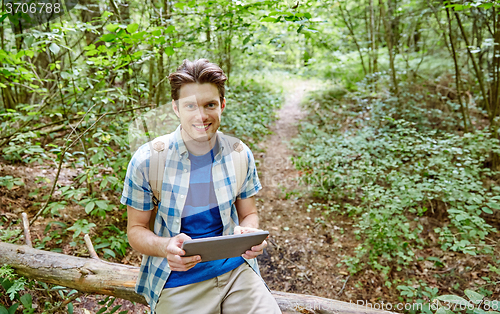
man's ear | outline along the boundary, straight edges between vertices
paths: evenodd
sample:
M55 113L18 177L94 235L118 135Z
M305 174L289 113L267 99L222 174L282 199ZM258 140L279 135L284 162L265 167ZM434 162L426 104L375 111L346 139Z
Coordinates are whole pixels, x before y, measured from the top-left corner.
M180 118L180 114L178 108L178 107L175 100L172 100L172 107L174 112L178 118Z
M224 96L223 102L221 104L221 114L222 112L225 108L226 104L226 100Z

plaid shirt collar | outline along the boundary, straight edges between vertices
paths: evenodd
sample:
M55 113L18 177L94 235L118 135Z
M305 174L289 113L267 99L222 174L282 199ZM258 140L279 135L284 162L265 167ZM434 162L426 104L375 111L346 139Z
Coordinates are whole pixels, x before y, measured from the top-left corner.
M189 153L182 137L182 127L180 124L174 132L174 139L177 150L179 156L179 160L183 160L188 158ZM226 144L225 141L221 141L221 137L224 133L217 131L216 135L218 139L217 140L215 145L219 145L218 146L216 151L218 152L215 157L215 163L221 162L223 154L225 153ZM229 148L228 150L230 153L231 151Z

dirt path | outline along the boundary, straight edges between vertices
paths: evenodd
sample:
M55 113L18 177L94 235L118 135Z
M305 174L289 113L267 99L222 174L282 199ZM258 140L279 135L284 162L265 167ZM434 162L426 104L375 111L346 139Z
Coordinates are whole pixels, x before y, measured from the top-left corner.
M288 142L299 133L297 128L301 118L305 118L305 113L300 110L300 103L306 92L315 89L311 83L303 82L298 82L290 86L290 90L286 95L285 104L279 112L279 119L272 128L274 134L265 142L266 152L257 155L259 174L263 187L257 198L262 228L271 232L270 244L265 255L259 258L262 275L272 290L308 294L338 299L353 297L345 288L339 296L348 274L341 271L335 266L340 260L341 241L334 243L331 232L340 228L327 223L319 222L322 213L308 207L314 201L308 195L306 188L298 184L297 179L300 175L291 162L291 158L295 153L288 148ZM339 240L344 236L339 234Z

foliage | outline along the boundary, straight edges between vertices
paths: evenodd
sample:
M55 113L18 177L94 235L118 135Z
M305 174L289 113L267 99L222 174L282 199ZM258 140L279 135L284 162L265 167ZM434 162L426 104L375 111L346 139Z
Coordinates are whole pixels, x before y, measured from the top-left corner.
M22 230L21 228L15 228L13 227L14 223L9 223L6 227L5 224L3 216L1 220L0 218L0 229L0 241L13 243L21 236Z
M101 250L104 254L104 258L111 257L115 258L116 256L115 252L124 257L126 253L126 249L130 247L128 241L126 232L119 229L113 225L109 225L106 230L102 232L102 237L98 237L94 240L95 246L93 247L97 250ZM111 235L114 233L116 235Z
M7 265L5 265L0 268L0 278L1 282L0 283L5 290L10 299L13 300L16 298L19 298L18 292L23 291L27 281L23 278L17 278L12 268Z
M20 178L15 178L11 176L6 176L4 177L0 177L0 186L4 185L7 189L11 190L14 186L14 185L19 186L23 186L24 184L23 180Z
M252 79L248 82L242 81L237 85L232 85L228 90L227 97L227 104L221 124L221 130L231 133L253 146L264 136L270 134L268 126L276 120L276 109L281 106L282 99L281 95L270 89L259 84Z
M50 250L62 253L62 249L59 247L63 241L66 237L67 233L67 224L59 221L50 221L46 226L44 232L45 236L39 243L36 239L34 248L39 249L44 249L48 245L53 244L50 246L56 246ZM52 226L61 227L52 231Z
M14 273L13 269L8 266L9 265L5 265L0 268L0 285L5 291L11 301L15 300L20 302L13 303L9 308L7 308L0 304L0 313L4 314L14 314L19 306L22 304L23 308L23 314L30 314L34 313L35 309L32 302L32 296L28 293L21 295L18 293L24 291L27 284L26 280L22 277L18 278ZM0 297L2 294L0 291Z
M89 223L86 219L82 219L77 221L70 227L66 229L69 231L74 231L73 238L77 238L81 233L86 234L90 233L90 229L96 226L94 223Z
M467 313L471 312L477 314L493 313L494 314L499 313L500 307L500 302L497 300L490 300L484 297L485 295L472 290L465 290L464 293L468 300L459 296L453 295L445 295L439 296L433 299L433 303L430 307L437 314L449 314L466 311Z
M346 257L344 261L350 268L351 272L357 272L367 263L387 274L395 264L399 268L414 261L415 250L430 244L423 233L426 215L442 217L442 226L433 230L439 237L441 249L462 252L474 255L478 253L492 253L491 247L485 243L485 236L497 230L485 220L500 208L499 187L491 181L499 174L486 167L490 152L500 153L499 141L483 130L461 136L436 130L419 130L414 123L388 118L371 120L366 105L349 107L345 98L342 105L337 100L344 93L329 89L312 105L313 123L303 123L301 136L295 143L297 150L303 151L302 155L294 159L295 166L305 174L301 178L314 194L327 201L327 213L336 212L356 217L355 234L359 239L364 239L364 245L358 246L356 257ZM349 118L359 128L344 131L338 122ZM378 101L369 105L375 107L384 101ZM373 108L374 112L383 109Z

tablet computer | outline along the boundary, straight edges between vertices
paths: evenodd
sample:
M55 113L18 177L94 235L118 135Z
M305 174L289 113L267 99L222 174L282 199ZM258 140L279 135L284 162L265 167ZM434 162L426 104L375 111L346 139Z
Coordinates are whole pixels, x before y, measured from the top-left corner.
M256 232L234 235L221 236L197 239L189 240L183 242L182 249L187 253L183 256L191 256L200 255L202 263L203 262L240 256L252 247L261 244L268 236L270 232L264 231L258 231Z

